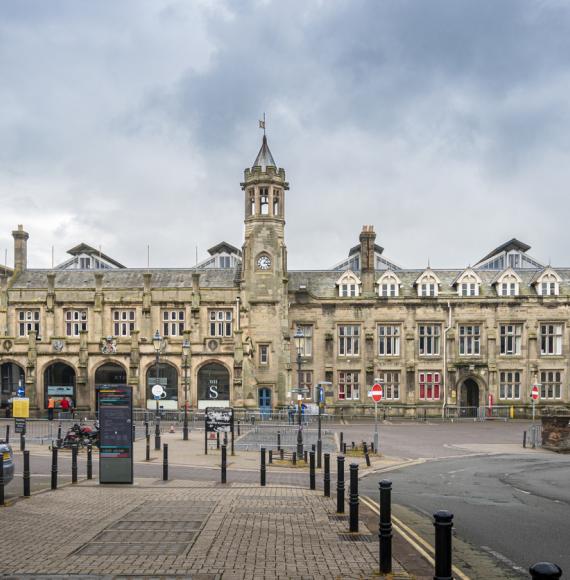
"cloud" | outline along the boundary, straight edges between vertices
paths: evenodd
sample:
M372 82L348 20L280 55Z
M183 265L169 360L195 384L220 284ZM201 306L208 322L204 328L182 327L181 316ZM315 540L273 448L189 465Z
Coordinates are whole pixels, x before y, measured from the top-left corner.
M45 1L0 2L0 199L0 247L11 247L10 232L20 222L30 230L30 264L48 267L51 244L62 261L65 250L84 240L131 266L146 265L146 245L150 243L153 266L193 266L196 245L201 256L221 238L240 246L243 234L242 171L254 160L260 141L256 120L266 110L270 147L278 163L286 168L291 187L287 202L287 238L290 268L326 268L346 256L364 223L374 223L385 253L403 266L461 266L475 261L497 244L516 235L532 245L537 257L564 265L570 234L561 219L570 209L566 193L570 114L567 98L570 81L566 55L570 53L570 10L564 2L435 0L431 2L389 1L201 2L128 0L108 3Z

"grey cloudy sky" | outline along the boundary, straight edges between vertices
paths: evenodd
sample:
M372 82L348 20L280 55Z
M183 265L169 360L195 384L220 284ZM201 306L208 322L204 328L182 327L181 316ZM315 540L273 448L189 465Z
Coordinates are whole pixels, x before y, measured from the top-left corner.
M207 248L223 239L241 247L243 230L242 171L253 162L262 138L256 121L266 110L269 143L277 163L286 169L291 186L286 205L290 268L326 268L346 256L364 224L374 224L386 255L402 266L460 267L472 263L499 244L514 236L532 245L531 255L555 265L570 265L570 195L570 3L560 0L339 0L259 1L239 0L0 0L0 248L7 247L12 261L11 231L21 222L30 233L29 262L32 267L49 267L54 244L56 262L63 261L66 250L83 240L131 267L146 266L146 245L151 243L151 266L193 266L196 246L202 259Z

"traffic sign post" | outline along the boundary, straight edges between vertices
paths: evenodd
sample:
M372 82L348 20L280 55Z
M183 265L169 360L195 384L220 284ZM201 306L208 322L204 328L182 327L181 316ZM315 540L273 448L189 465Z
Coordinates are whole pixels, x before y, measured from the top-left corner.
M374 443L374 448L377 453L379 448L378 425L378 403L382 400L383 394L383 390L379 379L375 379L377 380L368 393L368 396L372 398L375 404L375 420Z
M532 406L532 421L533 427L534 429L535 417L535 405L540 396L539 391L539 386L538 384L534 384L531 390Z

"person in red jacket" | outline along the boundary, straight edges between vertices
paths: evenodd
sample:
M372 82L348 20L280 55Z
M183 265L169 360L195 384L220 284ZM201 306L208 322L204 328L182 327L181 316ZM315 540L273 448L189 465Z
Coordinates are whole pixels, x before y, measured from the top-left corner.
M66 413L70 411L70 409L71 405L69 400L64 396L60 403L61 411Z

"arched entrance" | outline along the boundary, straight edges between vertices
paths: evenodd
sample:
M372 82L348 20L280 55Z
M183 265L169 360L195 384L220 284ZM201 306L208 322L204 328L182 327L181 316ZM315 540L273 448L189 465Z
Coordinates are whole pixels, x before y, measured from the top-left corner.
M59 401L65 396L72 401L72 407L76 406L76 374L74 368L67 364L62 362L56 362L49 365L44 372L44 408L47 408L48 397L52 396L56 402L56 409L59 405Z
M97 368L95 374L95 381L96 409L98 409L98 392L97 387L105 385L115 385L119 384L123 385L126 384L127 376L124 367L116 363L110 362L106 362Z
M263 387L258 389L258 400L260 412L263 415L270 415L272 410L272 392L270 388L266 387Z
M198 408L203 409L207 407L224 407L229 405L230 397L230 378L228 370L222 364L216 363L209 363L200 368L198 375Z
M461 386L460 393L460 403L461 413L463 416L476 417L479 405L479 385L474 379L470 378L464 380Z
M19 387L25 387L25 374L24 369L17 364L12 362L6 362L1 364L0 365L0 407L5 408L7 405L10 398L15 395Z
M156 363L152 365L147 369L146 378L146 387L147 409L156 409L156 401L152 393L152 387L157 384L161 385L166 393L165 396L158 401L159 407L163 410L178 410L178 373L176 368L172 365L168 363L160 362L158 366L158 375L157 372L157 367Z

